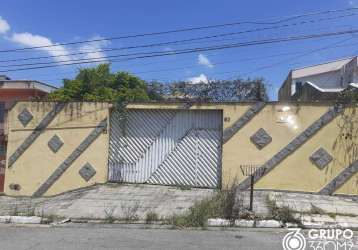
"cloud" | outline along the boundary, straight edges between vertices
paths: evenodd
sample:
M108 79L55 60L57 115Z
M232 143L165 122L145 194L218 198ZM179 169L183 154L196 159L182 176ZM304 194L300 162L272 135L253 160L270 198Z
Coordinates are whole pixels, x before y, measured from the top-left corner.
M348 0L348 5L352 7L358 7L358 2L355 0L350 0L349 2Z
M89 43L84 44L71 49L65 46L54 42L49 38L41 35L33 34L29 32L23 32L19 33L13 32L4 36L4 37L11 42L24 47L38 47L33 49L42 51L53 57L53 60L61 64L68 64L72 60L106 60L106 55L101 49L111 43L108 41L97 41ZM0 16L0 35L6 33L10 30L10 26L7 21ZM93 36L90 40L102 39L102 37L98 36ZM77 52L81 52L84 54L76 55L70 55L71 53L75 53Z
M79 49L80 52L90 52L92 53L87 53L82 55L81 59L92 60L106 60L106 55L103 51L99 51L104 47L108 46L110 43L110 42L106 40L104 41L99 41L88 43L86 43L80 46ZM88 40L96 40L104 38L100 36L99 36L95 36Z
M4 20L0 15L0 34L3 34L10 30L10 26L6 20Z
M53 56L53 60L61 64L68 64L72 60L106 60L106 55L101 49L110 43L107 41L98 41L84 44L78 47L72 51L67 47L53 42L49 38L39 35L35 35L28 32L22 33L13 33L9 38L9 40L22 46L27 47L40 47L35 49L45 52L51 56ZM90 38L92 40L100 39L103 37L97 36ZM85 54L75 55L70 55L71 53L75 53L80 52Z
M188 81L193 84L204 83L208 83L208 79L205 74L200 74L199 76L195 77L188 78Z
M71 57L67 55L69 52L64 46L60 45L52 47L43 47L44 46L52 46L57 44L53 42L48 38L43 36L37 35L32 34L28 32L24 32L26 33L13 33L10 37L11 41L23 46L28 47L41 47L37 50L41 50L47 53L52 56L57 56L53 59L58 62L70 60L72 59Z
M214 66L206 56L202 54L199 54L198 57L198 63L199 65L203 65L210 68L213 68Z

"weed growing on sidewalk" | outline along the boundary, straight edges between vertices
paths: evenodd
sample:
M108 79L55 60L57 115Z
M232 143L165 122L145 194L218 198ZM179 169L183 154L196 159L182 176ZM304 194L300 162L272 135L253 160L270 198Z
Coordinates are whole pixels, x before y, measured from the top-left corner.
M146 213L146 215L145 220L146 224L153 224L151 223L155 222L159 220L158 214L152 211L150 211Z
M272 217L272 219L278 220L283 222L284 223L292 223L301 224L301 221L294 216L292 209L288 206L279 207L276 202L276 200L274 200L270 199L269 195L267 196L266 197L266 204L270 212L270 214Z
M232 221L239 217L240 208L237 206L236 201L237 190L238 190L236 182L228 188L222 190L218 190L216 194L212 198L208 198L197 202L183 215L174 215L170 217L165 219L164 223L173 225L179 227L200 227L205 228L207 225L207 220L210 218L223 218L228 219Z
M126 205L122 203L121 205L121 209L123 214L123 218L126 222L130 222L138 220L138 217L137 212L140 206L139 202L138 201L133 204L134 205L128 204Z
M115 217L113 215L116 208L116 206L111 206L109 207L105 205L104 211L105 215L105 219L106 223L110 223L111 224L115 221Z

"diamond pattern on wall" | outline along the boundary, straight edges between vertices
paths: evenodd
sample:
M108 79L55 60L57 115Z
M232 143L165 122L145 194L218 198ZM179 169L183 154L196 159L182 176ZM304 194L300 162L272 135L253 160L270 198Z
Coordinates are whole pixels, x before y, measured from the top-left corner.
M313 153L310 157L310 160L320 169L322 169L328 165L333 159L333 158L325 149L321 148L318 149L318 150Z
M49 140L48 144L49 148L55 153L62 147L64 143L63 142L59 136L55 135Z
M266 146L272 141L272 137L262 128L260 128L257 132L250 137L251 142L260 150Z
M21 122L24 127L26 127L29 122L33 119L33 115L25 108L18 116L19 121Z
M88 182L96 173L95 169L88 163L86 163L79 171L80 176L86 181Z

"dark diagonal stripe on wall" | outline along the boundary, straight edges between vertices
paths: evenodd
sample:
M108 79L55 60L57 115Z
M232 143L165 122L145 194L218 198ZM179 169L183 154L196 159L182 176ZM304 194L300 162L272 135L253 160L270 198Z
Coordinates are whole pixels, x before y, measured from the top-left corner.
M56 116L64 108L66 104L64 103L56 103L54 107L41 121L35 128L33 131L24 141L15 151L9 158L8 167L10 168L23 153L30 147L43 131L51 122Z
M107 128L107 119L103 119L98 125L81 143L66 159L65 161L60 164L57 168L51 175L38 189L33 195L35 197L39 197L43 195L62 175L73 163L95 140L101 133L103 130Z
M356 160L356 161L346 168L336 177L329 183L319 192L320 194L329 195L333 194L335 191L345 183L353 176L358 172L358 160Z
M343 109L339 107L334 107L336 108L331 108L316 121L300 134L286 146L282 149L269 160L265 163L255 172L254 177L254 181L255 183L261 178L277 166L281 162L287 157L295 151L306 142L315 134L322 128L330 122L341 113ZM247 189L250 185L250 178L246 178L246 179L238 185L240 189Z
M257 102L259 103L256 103L247 110L244 115L239 118L231 127L225 129L223 133L223 143L225 143L231 139L239 130L243 127L258 113L265 107L266 103L262 102Z

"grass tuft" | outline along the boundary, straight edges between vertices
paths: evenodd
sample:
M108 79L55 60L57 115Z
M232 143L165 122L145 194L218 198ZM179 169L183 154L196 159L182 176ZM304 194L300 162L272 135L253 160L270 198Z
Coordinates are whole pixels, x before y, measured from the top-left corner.
M266 199L266 203L269 209L271 215L273 219L281 221L284 223L292 223L301 224L301 221L295 217L293 212L289 207L289 206L278 207L276 201L269 198L269 196L267 196Z
M177 227L199 227L203 228L207 227L207 220L210 218L223 218L228 219L234 222L235 219L239 218L240 208L241 207L236 205L236 198L238 189L236 184L234 184L224 190L218 190L216 194L212 197L196 202L185 214L181 215L173 215L170 217L165 219L164 223L173 225Z
M152 211L150 211L146 213L146 215L145 220L146 224L153 224L151 223L155 222L159 220L158 214Z

